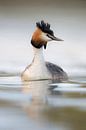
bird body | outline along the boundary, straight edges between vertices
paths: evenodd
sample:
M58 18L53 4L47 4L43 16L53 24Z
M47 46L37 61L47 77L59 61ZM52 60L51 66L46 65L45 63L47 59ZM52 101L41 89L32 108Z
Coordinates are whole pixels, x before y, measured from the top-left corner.
M49 41L55 40L58 41L63 41L60 39L55 37L53 32L50 28L50 24L46 23L43 21L40 22L42 23L37 22L39 23L36 23L37 27L36 31L33 34L31 41L31 43L33 47L34 57L32 63L27 67L26 68L22 74L21 76L24 81L37 80L44 80L49 79L53 80L54 79L60 81L67 80L67 75L63 70L63 69L56 65L52 63L46 62L45 62L43 54L43 46L45 50L46 48L48 40Z
M43 48L39 49L33 48L34 53L34 57L32 62L25 70L22 75L22 77L23 79L28 81L29 80L37 80L42 79L40 80L45 79L51 79L51 75L46 66L43 55Z

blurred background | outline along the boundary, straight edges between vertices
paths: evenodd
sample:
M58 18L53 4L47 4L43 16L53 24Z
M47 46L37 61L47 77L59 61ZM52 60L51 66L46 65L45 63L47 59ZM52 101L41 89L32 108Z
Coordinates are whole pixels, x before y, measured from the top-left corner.
M3 72L16 72L21 73L27 65L31 63L33 57L33 53L32 48L30 42L32 34L35 28L35 24L37 21L44 20L50 23L51 27L54 31L56 36L64 40L64 42L60 43L53 42L49 44L47 48L44 52L45 58L46 60L57 64L63 68L70 75L86 75L86 1L84 0L52 0L41 0L43 1L37 0L30 0L32 1L26 0L0 0L0 71Z

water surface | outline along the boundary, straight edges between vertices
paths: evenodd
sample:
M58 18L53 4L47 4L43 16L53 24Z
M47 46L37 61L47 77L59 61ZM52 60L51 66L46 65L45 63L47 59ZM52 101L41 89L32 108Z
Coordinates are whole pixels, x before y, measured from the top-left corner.
M73 78L73 76L68 82L60 83L51 83L53 82L49 80L37 81L25 82L21 82L21 80L20 76L9 76L5 75L7 76L1 76L0 79L0 130L20 130L18 129L25 130L29 130L27 129L36 130L82 130L86 130L86 81L84 77Z

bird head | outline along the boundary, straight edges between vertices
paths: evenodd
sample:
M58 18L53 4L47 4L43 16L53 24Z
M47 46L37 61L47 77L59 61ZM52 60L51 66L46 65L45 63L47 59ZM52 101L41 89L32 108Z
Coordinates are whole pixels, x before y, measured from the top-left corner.
M33 34L31 42L33 46L37 48L41 48L43 45L46 50L47 42L54 40L57 41L63 41L63 40L54 36L54 32L51 30L50 25L49 23L46 23L42 20L41 22L37 22L36 25L37 28L36 29L34 33Z

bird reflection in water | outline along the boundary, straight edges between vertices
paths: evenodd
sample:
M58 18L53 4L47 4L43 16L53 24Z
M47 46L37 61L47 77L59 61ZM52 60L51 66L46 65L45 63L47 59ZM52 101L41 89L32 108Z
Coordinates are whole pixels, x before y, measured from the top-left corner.
M48 106L48 100L47 100L49 93L50 95L50 91L49 87L50 88L49 84L53 83L52 82L51 80L40 80L42 81L37 81L23 82L23 93L28 95L28 99L27 101L23 103L23 106L25 110L31 118L33 118L37 120L37 119L41 119L38 117L40 117L42 113Z

